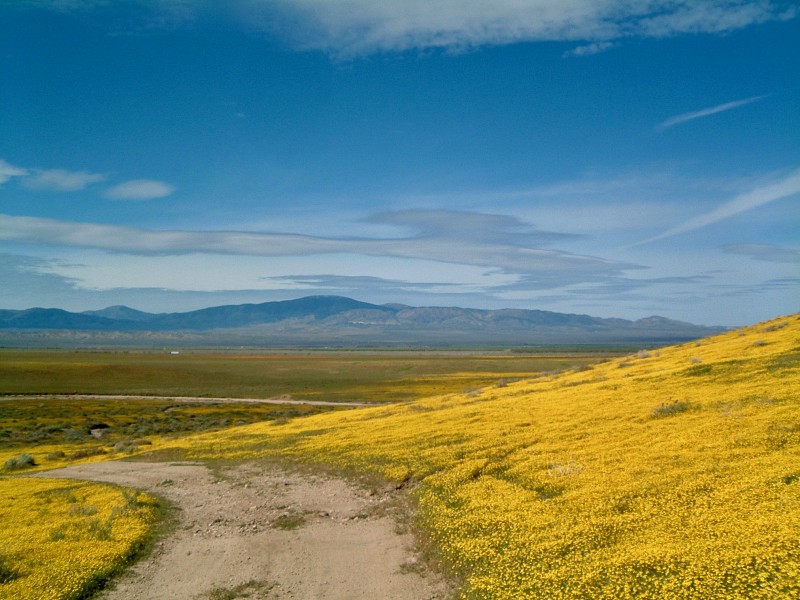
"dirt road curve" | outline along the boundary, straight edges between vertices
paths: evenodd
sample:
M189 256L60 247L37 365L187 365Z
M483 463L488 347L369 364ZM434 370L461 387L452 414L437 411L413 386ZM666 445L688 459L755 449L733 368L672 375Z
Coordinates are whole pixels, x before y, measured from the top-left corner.
M187 396L159 396L125 395L73 394L32 394L27 395L10 395L0 397L0 401L27 399L66 399L89 400L163 400L182 403L257 403L283 405L339 406L362 407L379 405L380 403L321 401L293 399L289 396L282 396L264 399L254 398L193 397Z
M361 490L341 480L314 475L285 472L256 464L247 464L214 474L201 464L130 462L113 461L72 467L41 473L41 477L59 477L111 482L147 490L166 497L176 506L179 523L175 531L157 544L155 551L117 578L97 597L103 600L206 600L217 598L325 600L387 599L398 600L444 599L450 596L446 586L436 575L426 572L413 553L414 538L408 533L401 533L392 514L398 492Z

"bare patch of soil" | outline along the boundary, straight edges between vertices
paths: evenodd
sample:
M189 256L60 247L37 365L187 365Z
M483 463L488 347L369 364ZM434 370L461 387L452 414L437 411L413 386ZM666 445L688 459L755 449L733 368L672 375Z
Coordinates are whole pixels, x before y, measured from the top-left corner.
M435 573L429 572L414 554L414 539L393 517L397 504L394 491L364 491L345 481L317 474L297 473L251 462L214 473L201 463L120 462L115 461L75 466L37 474L42 477L59 477L111 482L150 491L168 499L177 509L178 528L168 537L158 542L154 551L109 584L96 598L104 600L232 600L237 598L354 600L358 599L431 600L451 597L448 587Z

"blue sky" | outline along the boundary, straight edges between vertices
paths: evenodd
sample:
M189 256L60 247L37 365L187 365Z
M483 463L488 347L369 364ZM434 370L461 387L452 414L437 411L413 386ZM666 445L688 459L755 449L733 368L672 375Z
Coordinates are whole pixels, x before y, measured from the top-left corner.
M800 6L779 0L526 0L386 0L149 0L17 0L0 7L0 308L55 307L83 311L121 303L146 311L181 311L219 304L279 300L315 294L338 294L378 303L530 308L629 318L659 315L705 324L738 325L800 310Z

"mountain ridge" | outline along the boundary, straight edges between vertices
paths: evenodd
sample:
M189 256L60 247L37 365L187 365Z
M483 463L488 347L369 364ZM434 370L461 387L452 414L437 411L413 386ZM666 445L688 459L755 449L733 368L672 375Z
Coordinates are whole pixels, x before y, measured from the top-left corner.
M670 342L700 338L723 330L725 328L701 326L656 316L635 320L595 317L583 314L563 313L533 309L484 309L432 306L416 307L400 304L374 304L340 296L307 296L291 300L216 306L192 311L169 313L150 313L119 305L93 311L71 312L60 309L39 307L22 310L0 310L0 330L24 331L117 332L140 334L159 332L185 332L205 336L222 335L235 338L264 338L269 341L307 345L316 343L356 341L375 344L399 342L412 343L501 343L532 344L557 340L567 343L634 341Z

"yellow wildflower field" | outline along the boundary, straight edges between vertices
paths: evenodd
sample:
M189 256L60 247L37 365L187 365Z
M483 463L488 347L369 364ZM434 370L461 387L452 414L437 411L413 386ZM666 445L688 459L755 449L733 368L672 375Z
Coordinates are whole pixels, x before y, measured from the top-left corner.
M467 394L451 394L407 403L315 416L281 425L257 424L177 440L174 445L193 458L249 458L275 454L370 472L413 485L419 506L419 522L439 548L444 562L465 582L462 598L800 598L800 315L793 315L692 343L638 354L559 374L529 378Z
M105 484L60 480L0 477L0 600L66 600L79 597L125 563L147 538L156 514L156 501L146 494Z

